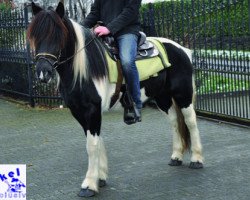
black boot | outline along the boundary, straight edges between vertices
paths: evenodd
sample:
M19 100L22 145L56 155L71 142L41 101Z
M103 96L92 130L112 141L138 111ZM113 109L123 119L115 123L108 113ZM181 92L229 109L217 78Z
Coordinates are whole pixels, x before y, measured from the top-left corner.
M141 122L141 109L136 108L136 107L128 90L128 88L126 85L126 89L123 95L122 100L122 104L124 108L124 122L129 125L133 124L137 122Z
M141 122L141 109L137 109L136 106L131 107L133 108L129 107L131 108L124 108L124 122L129 125L133 124L137 122Z
M137 122L137 118L135 114L134 109L130 107L131 108L124 108L124 122L128 125L129 125L133 124Z
M141 116L139 111L134 104L131 96L128 90L127 88L123 95L122 102L123 108L124 106L124 122L129 125L136 123L138 120L138 118L142 118L139 116Z

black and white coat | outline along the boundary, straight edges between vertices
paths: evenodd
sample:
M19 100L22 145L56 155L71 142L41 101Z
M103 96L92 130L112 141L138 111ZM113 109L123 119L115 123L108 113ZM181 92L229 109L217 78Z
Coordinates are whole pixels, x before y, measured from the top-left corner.
M108 75L107 64L102 46L93 37L88 30L77 23L64 17L64 6L60 2L55 12L46 11L32 4L33 11L36 16L32 21L28 31L28 36L36 51L38 58L36 65L37 74L41 81L48 82L51 78L53 67L51 63L55 62L55 57L60 64L56 69L60 79L59 88L65 102L74 117L81 125L87 138L86 147L88 155L88 169L81 186L80 196L93 196L98 190L99 184L104 185L108 176L108 165L106 153L103 141L101 135L101 125L103 112L109 109L111 98L115 90L115 85L109 82ZM168 39L162 38L158 38L164 46L168 55L169 60L172 66L161 71L158 76L141 82L141 87L146 96L154 98L160 110L166 113L171 125L173 132L173 150L171 158L170 165L175 166L182 164L183 156L186 149L191 148L192 153L190 167L193 168L203 168L202 147L193 104L195 93L193 70L191 62L191 51ZM45 32L52 27L55 29L49 34L58 34L56 38L52 40L53 36L47 37Z

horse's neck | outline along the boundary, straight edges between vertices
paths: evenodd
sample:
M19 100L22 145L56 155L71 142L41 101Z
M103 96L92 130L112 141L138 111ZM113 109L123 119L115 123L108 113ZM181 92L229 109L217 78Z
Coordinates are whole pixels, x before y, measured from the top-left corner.
M62 65L57 68L57 72L59 75L59 79L60 85L66 89L70 88L71 86L72 88L73 72L73 71L69 65L65 64Z
M75 43L76 42L72 39L68 39L68 40L66 43L65 48L61 50L61 59L60 61L62 62L68 59L69 59L68 61L58 66L57 71L59 75L60 79L60 84L63 85L64 88L68 88L72 87L73 73L73 59L75 59L70 57L72 57L75 52L75 45L71 45Z

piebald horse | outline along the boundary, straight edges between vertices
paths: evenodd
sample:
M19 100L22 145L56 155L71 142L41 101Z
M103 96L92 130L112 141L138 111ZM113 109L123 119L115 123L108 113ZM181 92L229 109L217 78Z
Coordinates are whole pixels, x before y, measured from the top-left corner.
M74 117L81 125L87 138L86 146L88 157L88 168L85 179L83 180L79 196L87 197L94 196L98 190L99 186L106 185L108 166L107 158L103 140L100 133L103 111L109 109L111 98L115 91L115 84L109 82L106 56L105 50L99 40L90 31L74 21L66 17L65 12L64 5L60 2L55 11L51 9L46 10L32 3L32 9L34 16L28 28L27 35L36 55L36 73L41 81L47 83L52 78L53 70L56 70L59 76L59 89L65 103ZM141 82L141 88L144 89L146 96L153 98L157 104L158 108L165 113L169 118L173 133L173 151L169 165L174 166L178 166L182 164L184 151L191 148L191 162L189 167L196 169L203 167L202 147L193 103L194 103L195 89L194 85L193 68L191 62L191 54L189 50L170 40L163 38L159 38L167 53L171 67L165 69L159 72L157 77L152 77Z

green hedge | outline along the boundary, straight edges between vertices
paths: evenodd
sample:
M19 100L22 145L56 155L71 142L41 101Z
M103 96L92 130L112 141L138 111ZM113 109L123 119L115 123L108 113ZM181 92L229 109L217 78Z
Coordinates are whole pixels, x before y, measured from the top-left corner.
M181 0L177 1L170 1L158 2L151 4L153 9L153 14L149 13L150 17L154 17L155 24L157 30L157 26L162 26L162 24L166 24L170 21L168 25L174 27L169 27L173 30L179 30L175 33L184 34L191 31L199 31L199 36L210 37L215 37L221 34L224 36L231 36L235 37L241 36L245 36L249 35L249 27L248 23L249 19L248 6L248 0ZM141 6L141 11L142 19L145 14L149 12L150 4L145 4ZM158 36L166 36L164 31L160 33L158 30Z
M207 94L229 92L245 91L249 91L250 89L250 84L247 80L247 75L243 76L244 75L237 75L237 73L233 74L235 75L228 76L225 74L219 74L216 72L208 72L201 70L197 70L195 71L197 79L199 83L197 87L197 93L200 94Z
M10 4L4 3L0 3L0 22L1 20L0 28L4 25L4 21L5 22L7 18L6 17L11 15L11 8ZM13 37L9 37L10 33L10 31L6 30L0 29L0 48L4 48L8 43L13 43L12 38L13 40Z
M10 11L11 9L11 4L9 3L0 3L0 12L6 11Z
M11 10L8 4L2 3L0 5L0 47L1 49L10 50L23 50L25 41L26 39L26 34L25 23L22 10Z

